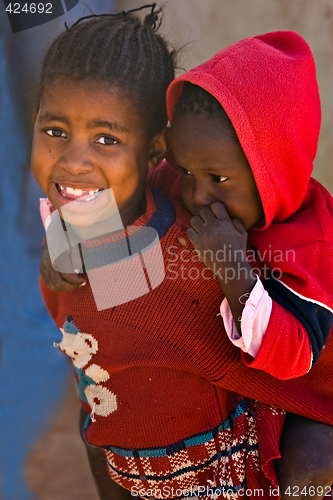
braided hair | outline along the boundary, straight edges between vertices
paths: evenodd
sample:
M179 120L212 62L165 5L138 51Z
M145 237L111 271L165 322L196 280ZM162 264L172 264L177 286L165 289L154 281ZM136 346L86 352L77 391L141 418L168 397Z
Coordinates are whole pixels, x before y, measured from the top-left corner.
M169 50L166 41L156 32L160 25L159 15L162 9L155 11L155 3L125 12L114 14L91 15L80 19L69 28L65 23L67 29L57 37L48 49L43 59L39 80L35 93L36 110L38 109L41 97L46 86L57 77L62 76L80 81L89 80L106 82L119 88L137 107L146 120L148 133L153 135L161 131L167 125L166 98L166 91L168 86L174 78L174 69L175 51ZM152 11L142 20L133 12L149 7Z

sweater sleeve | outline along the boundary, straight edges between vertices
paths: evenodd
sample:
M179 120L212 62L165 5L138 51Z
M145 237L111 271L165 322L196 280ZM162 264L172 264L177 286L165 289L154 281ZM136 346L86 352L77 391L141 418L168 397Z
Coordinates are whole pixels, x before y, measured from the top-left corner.
M270 303L264 294L254 293L258 283L251 293L243 312L241 320L242 337L238 336L226 303L222 304L221 311L227 333L231 341L242 350L241 356L245 365L268 373L278 379L285 380L296 378L308 373L314 363L318 360L332 330L333 320L332 298L330 291L331 283L325 283L321 267L316 276L313 270L297 268L297 259L293 271L283 275L278 279L271 278L264 282L265 292L269 297ZM319 244L322 259L329 248ZM311 245L312 252L308 254L314 258L316 253L316 246ZM308 252L309 248L300 248L297 254ZM262 307L265 312L262 318L260 313ZM262 321L268 317L269 311L269 322Z
M299 377L307 373L320 357L332 330L333 320L333 285L329 277L332 251L331 246L320 242L300 247L295 251L295 258L287 273L282 274L279 279L271 278L264 282L265 288L272 300L272 309L269 322L258 351L254 359L247 353L242 353L243 362L248 366L265 371L277 378L283 380ZM326 273L324 263L327 262ZM307 266L303 265L307 261Z
M273 305L270 320L264 337L255 359L243 354L243 362L248 366L266 371L275 377L283 380L302 376L310 370L314 362L318 360L327 340L332 328L333 318L333 311L325 304L301 295L278 280L270 280L264 285L273 299Z
M295 378L303 375L309 371L312 365L313 357L311 346L307 330L295 316L271 298L259 279L258 280L244 306L241 321L241 336L235 326L230 308L225 298L222 303L220 309L226 332L231 342L242 351L242 357L244 364L250 367L264 371L279 379L286 379Z
M250 354L242 352L242 357L244 364L252 368L263 370L278 379L282 380L286 380L299 377L305 374L312 368L313 356L308 334L305 328L300 321L295 318L295 316L273 300L270 320L255 358L253 358Z

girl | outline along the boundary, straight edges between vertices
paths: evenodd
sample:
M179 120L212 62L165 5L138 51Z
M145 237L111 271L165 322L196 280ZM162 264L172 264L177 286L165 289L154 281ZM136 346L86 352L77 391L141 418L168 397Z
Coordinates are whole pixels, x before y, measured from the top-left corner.
M115 307L98 311L86 275L77 278L85 285L74 291L51 292L42 281L42 290L48 309L63 334L59 347L72 358L77 388L83 409L84 439L96 448L88 447L89 458L101 499L129 496L168 498L223 496L228 498L241 496L269 498L271 489L278 487L272 461L279 456L278 444L285 413L223 388L223 380L233 364L241 362L238 350L229 342L217 313L223 294L215 277L198 259L187 237L188 214L180 205L174 205L159 191L146 188L146 171L160 163L167 150L165 95L173 76L173 55L155 30L158 16L153 9L143 23L130 12L81 20L58 37L48 50L43 61L36 109L32 153L32 172L54 209L59 210L67 203L78 203L83 217L103 204L103 191L112 188L123 224L154 228L159 237L165 265L165 280L147 294ZM102 249L114 241L114 234L85 243L84 248ZM106 289L111 286L102 275L100 286ZM110 478L128 491L116 487Z

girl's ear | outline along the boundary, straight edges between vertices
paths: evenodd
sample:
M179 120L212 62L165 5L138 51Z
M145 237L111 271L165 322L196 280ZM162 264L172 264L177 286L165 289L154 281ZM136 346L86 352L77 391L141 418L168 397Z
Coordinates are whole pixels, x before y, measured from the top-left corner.
M155 168L164 158L169 148L169 129L167 126L162 132L153 138L151 143L149 156L148 167L151 169Z

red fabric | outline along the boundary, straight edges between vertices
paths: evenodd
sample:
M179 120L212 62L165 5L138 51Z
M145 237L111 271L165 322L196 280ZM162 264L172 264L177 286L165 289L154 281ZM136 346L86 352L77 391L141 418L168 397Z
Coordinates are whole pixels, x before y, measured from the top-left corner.
M332 197L320 184L310 177L318 140L321 113L314 61L309 47L302 37L293 32L274 32L241 41L221 51L210 60L175 79L168 88L167 105L170 122L185 81L201 86L217 98L229 116L252 169L264 208L265 222L263 226L250 229L248 238L249 248L260 254L260 261L271 269L277 268L282 274L281 281L293 291L333 312L333 206ZM271 319L261 348L254 362L249 356L243 355L244 362L253 368L264 370L278 378L287 379L304 375L311 365L312 354L309 340L304 327L291 313L274 303ZM331 395L331 366L325 366L320 359L323 379L320 391L325 398ZM166 176L167 166L160 167ZM325 404L332 407L332 398ZM173 166L169 174L174 176Z
M168 158L169 161L163 160L157 168L152 169L148 170L147 181L150 185L155 186L162 190L168 197L175 200L182 201L181 186L181 177L179 169L172 163L172 158L170 154Z
M279 379L291 379L307 373L310 367L309 354L309 342L307 332L305 328L295 317L274 301L270 320L257 355L254 360L250 355L242 352L242 359L246 365L262 370L270 374ZM275 353L280 352L283 348L283 358L274 360ZM290 331L296 334L290 336ZM286 372L288 376L285 377Z

